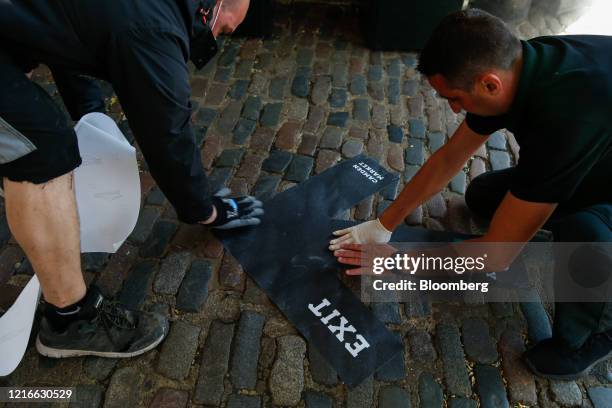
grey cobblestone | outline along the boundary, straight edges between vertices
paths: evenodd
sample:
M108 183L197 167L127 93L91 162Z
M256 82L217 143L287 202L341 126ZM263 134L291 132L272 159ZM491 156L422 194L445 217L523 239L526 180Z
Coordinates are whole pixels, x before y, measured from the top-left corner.
M353 388L348 390L346 398L346 408L370 408L373 403L374 394L373 383L373 377L369 377L360 384Z
M358 75L353 75L351 78L350 88L350 92L354 95L365 95L367 92L367 84L365 76L360 74L356 74Z
M295 121L301 122L305 120L308 114L309 104L307 100L301 98L297 98L292 100L289 106L288 118Z
M271 99L283 100L285 94L285 90L289 80L285 77L275 77L270 80L269 88L268 93Z
M163 343L157 366L158 372L167 377L177 380L181 380L187 377L198 346L198 338L201 328L182 321L175 321L172 325L167 338Z
M524 364L522 360L522 355L525 351L525 347L520 333L512 330L506 330L502 335L500 341L500 349L502 356L502 367L507 383L509 395L512 403L516 404L520 402L535 406L537 403L537 398L535 382L533 376Z
M240 148L238 149L227 149L223 151L217 159L215 163L216 167L235 167L239 165L244 155L245 150Z
M583 400L581 391L578 385L573 381L550 381L550 387L555 400L563 406L580 406Z
M344 144L342 148L342 154L346 157L351 158L356 156L362 153L364 146L362 140L349 139Z
M330 106L333 108L343 108L346 106L347 100L347 93L345 89L341 88L333 88L331 93L330 100Z
M261 115L260 120L261 125L265 127L275 127L279 123L280 119L281 112L283 107L283 103L270 103L266 104Z
M146 206L141 209L136 225L129 238L133 242L137 244L141 244L145 242L148 237L153 229L153 227L159 218L161 214L161 210L156 207L152 207Z
M314 159L311 157L300 155L295 155L290 165L285 178L290 181L300 182L307 179L314 166Z
M217 321L213 321L210 327L202 353L202 358L198 378L193 397L194 402L201 404L207 404L219 407L224 390L224 378L228 368L230 350L234 329L234 324L225 324Z
M380 102L384 101L385 97L385 88L383 83L381 82L369 82L367 87L368 91L368 93L371 97L373 99Z
M265 200L269 199L274 195L277 188L281 180L281 177L276 175L262 175L257 181L255 185L252 190L252 194L261 200Z
M477 402L475 400L464 398L451 398L450 401L450 408L477 408L478 406Z
M494 363L499 357L497 352L496 345L490 334L488 324L483 319L475 318L465 319L462 326L463 338L466 354L477 363L490 364Z
M79 385L76 387L75 396L76 399L68 405L72 408L97 408L101 406L104 393L104 387L99 385L89 384L84 385ZM36 405L41 406L41 404L39 403Z
M422 373L419 377L418 387L419 393L420 408L443 408L444 396L441 388L432 375L428 373Z
M232 394L228 399L227 408L261 408L261 399L259 396L249 395L240 395Z
M612 406L612 389L604 387L592 387L587 389L588 395L591 400L593 404L594 408L604 408Z
M269 383L270 390L273 402L279 405L295 405L300 401L302 391L304 387L304 374L303 361L306 350L306 345L303 339L297 336L285 336L277 339L278 350L276 359L271 371Z
M221 113L217 125L220 130L225 133L229 133L232 131L239 119L242 108L242 104L238 101L233 100L229 102L229 103Z
M153 399L149 408L164 408L169 407L178 408L182 408L186 407L189 399L189 395L187 392L180 390L166 388L162 388L157 391Z
M238 120L237 124L233 132L233 143L240 145L245 144L248 139L254 131L256 127L256 122L253 120L243 118Z
M348 112L334 112L329 114L327 124L331 126L337 126L342 128L346 127L348 122L349 116Z
M394 386L385 386L380 389L379 398L379 408L410 408L411 406L409 393L404 389Z
M320 148L327 149L335 149L339 148L342 144L344 131L340 128L331 126L326 127L321 140L320 144Z
M330 150L326 150L320 149L317 157L316 164L315 173L318 174L326 170L336 164L341 159L341 155L338 152Z
M432 154L444 145L446 141L446 138L444 134L440 132L432 132L428 134L428 146Z
M331 78L327 76L318 77L313 86L311 93L311 100L313 104L318 105L324 104L327 100L331 89Z
M212 191L217 191L227 185L232 176L233 171L232 168L226 167L218 167L213 169L208 178L209 185Z
M176 307L180 310L188 312L198 312L202 307L208 296L208 284L212 275L212 271L210 263L204 260L195 260L186 274L176 297Z
M400 95L401 91L400 86L400 82L398 78L390 78L388 82L387 91L388 102L393 105L399 104L400 100Z
M385 108L382 104L375 103L372 108L372 118L371 123L373 128L378 129L382 129L386 128L387 124L387 112Z
M84 363L84 369L87 376L95 380L102 381L106 379L117 365L118 359L97 357L87 357Z
M415 80L404 80L402 87L402 94L406 96L412 97L416 95L419 86L419 82Z
M478 364L474 369L474 373L476 381L476 386L482 408L509 408L509 404L507 400L506 393L500 371L497 368Z
M403 140L404 135L402 129L398 126L392 125L388 125L387 128L389 139L390 142L401 144Z
M332 408L332 399L328 396L324 394L312 391L306 391L304 394L304 399L306 408Z
M262 102L260 97L258 96L249 95L245 101L242 112L242 117L256 122L259 118L259 113L262 106Z
M144 261L137 264L133 267L124 283L119 296L119 301L127 307L131 309L137 310L141 308L143 304L151 283L155 270L155 263L151 261Z
M406 337L410 345L410 355L413 360L423 364L427 364L427 365L436 360L437 356L430 334L426 331L421 329L413 328L408 333Z
M254 389L257 381L257 367L260 351L260 340L265 320L265 316L249 311L244 311L241 315L236 334L232 356L231 375L232 383L238 388Z
M104 408L109 408L131 406L137 406L139 392L143 379L142 373L135 367L123 367L115 371L111 379L105 394Z
M353 119L358 121L367 122L370 120L369 103L367 99L355 99L353 102Z
M310 85L308 77L304 75L298 75L293 78L291 88L292 94L298 97L306 98L310 91Z
M410 119L409 122L409 131L410 137L415 138L423 139L425 138L426 130L425 126L422 120L418 119Z
M156 292L162 294L175 295L186 273L191 261L191 254L188 252L171 253L162 263L159 271L157 274L153 287Z
M445 324L438 324L437 329L436 338L443 363L445 381L448 391L452 394L460 396L469 396L471 392L471 387L465 362L465 358L460 338L459 331L456 327Z

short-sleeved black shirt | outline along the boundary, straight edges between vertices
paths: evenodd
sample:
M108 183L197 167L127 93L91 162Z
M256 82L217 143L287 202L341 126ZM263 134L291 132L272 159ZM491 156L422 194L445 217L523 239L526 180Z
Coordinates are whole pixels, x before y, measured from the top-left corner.
M513 132L520 147L520 155L510 190L514 196L525 201L559 203L567 207L580 208L597 203L612 202L612 36L549 36L522 42L523 52L523 64L516 96L509 112L500 116L484 117L468 114L466 120L467 126L478 134L488 135L499 129L505 128Z

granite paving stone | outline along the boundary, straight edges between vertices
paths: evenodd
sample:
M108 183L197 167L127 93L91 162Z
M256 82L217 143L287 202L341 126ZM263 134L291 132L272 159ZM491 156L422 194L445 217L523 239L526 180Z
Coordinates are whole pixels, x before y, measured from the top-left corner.
M461 170L452 178L449 184L450 189L455 192L460 194L464 194L466 189L466 183L467 183L465 171Z
M137 310L141 309L148 292L156 267L155 261L143 261L138 263L133 267L124 283L118 298L122 304L131 309Z
M176 298L176 307L180 310L194 313L199 311L204 304L208 296L208 285L213 272L210 263L205 260L195 260L186 274L183 280Z
M425 365L427 365L436 360L437 354L432 342L431 336L427 331L413 327L408 333L406 337L410 346L410 358L415 361Z
M399 77L401 74L402 67L402 63L400 59L398 58L394 58L394 59L390 61L388 65L386 70L387 74L388 75L392 77Z
M193 398L195 403L219 406L224 390L224 378L228 368L231 346L234 330L234 324L226 324L219 321L213 321L208 332L202 353L202 358L196 386L194 391Z
M380 65L370 65L368 71L367 77L368 81L378 81L382 80L383 76L383 67Z
M239 165L244 155L245 150L241 148L236 149L227 149L223 151L215 161L215 166L220 167L235 167Z
M261 397L256 395L247 395L233 394L229 396L226 407L229 408L261 408Z
M277 356L271 371L269 381L269 387L272 397L273 404L284 405L295 405L300 401L302 392L304 387L304 372L303 361L306 351L306 344L302 338L294 335L279 337L277 343L278 349Z
M612 406L612 389L605 387L592 387L587 389L588 395L590 399L593 404L594 408L604 408Z
M209 186L212 191L217 191L221 189L226 186L231 178L233 173L233 169L229 167L218 167L214 168L208 177Z
M385 108L382 104L374 103L372 110L372 127L376 129L382 129L386 128L387 124L387 113Z
M238 388L255 389L257 378L257 367L260 351L260 341L262 334L265 318L263 315L249 311L244 311L241 315L237 330L232 354L231 375L231 380L234 386Z
M409 133L410 137L422 139L425 138L426 132L425 124L424 124L422 120L418 119L410 119L409 122Z
M351 389L348 389L346 396L346 408L370 408L373 403L374 394L373 383L373 377L370 376L366 379L360 384Z
M164 408L169 407L178 408L182 408L186 407L189 399L189 395L188 392L181 390L166 388L161 388L156 392L154 397L149 408Z
M413 96L417 93L419 85L419 82L415 80L404 80L402 87L402 94L406 96L412 97Z
M381 388L379 394L379 408L411 408L410 397L408 391L402 388L395 386L386 386Z
M393 125L388 125L387 128L389 139L390 142L401 144L404 136L401 127Z
M316 150L319 139L317 136L310 134L304 134L297 152L299 154L312 156L315 155Z
M257 151L268 152L270 149L274 141L274 137L275 133L273 129L267 128L258 128L255 132L251 138L249 146L252 149Z
M285 77L275 77L270 80L269 89L268 95L272 99L282 100L285 95L285 90L289 80Z
M387 94L388 102L393 105L399 104L400 100L400 95L401 91L400 86L400 82L398 78L390 78L388 82L387 89Z
M158 372L167 377L177 380L181 380L187 377L198 346L198 339L201 328L183 321L175 321L171 326L168 336L165 340L162 345L157 367Z
M70 403L69 407L74 408L97 408L101 406L105 391L104 386L92 384L85 384L75 386L75 394L72 401ZM39 402L35 406L45 406L43 403ZM23 405L18 403L16 406Z
M462 326L463 342L465 349L465 351L469 358L478 363L492 364L499 358L495 342L491 336L489 330L489 326L485 320L478 318L469 318L464 321Z
M344 63L335 63L332 68L332 86L337 87L346 88L348 81L348 66Z
M331 90L331 78L328 76L319 76L316 80L312 88L311 93L311 100L314 105L320 105L324 104L327 100Z
M505 150L506 148L506 140L503 134L499 131L498 131L491 134L486 143L489 148L494 149L501 150Z
M238 120L237 124L233 131L233 137L232 142L238 145L244 145L248 139L254 131L256 127L256 122L253 120L243 118Z
M311 106L309 112L308 118L302 130L306 133L316 133L320 127L321 123L322 123L326 113L324 109L318 106Z
M367 99L360 99L362 98L353 100L353 109L352 113L353 115L353 119L359 121L363 122L367 122L370 120L369 103Z
M236 68L234 72L234 77L237 78L242 79L246 79L248 80L251 75L253 69L254 63L252 60L243 60L236 64Z
M443 408L444 398L442 389L433 376L429 373L424 372L419 377L418 383L419 403L419 408Z
M349 117L349 113L347 112L334 112L329 114L328 118L327 125L333 126L337 126L343 128L347 126L348 119Z
M219 283L224 286L229 288L238 289L243 287L244 281L244 272L242 267L238 261L230 253L226 252L223 258L221 265L219 269L218 274Z
M218 121L217 125L220 131L224 133L228 133L232 131L236 125L239 119L242 108L242 104L238 101L232 100L228 104L222 111Z
M252 190L252 194L259 199L264 201L268 199L272 198L281 181L281 177L277 175L262 175L257 181Z
M115 368L119 360L114 358L92 357L86 357L83 367L85 372L87 376L95 380L100 381L106 380L111 373Z
M260 118L260 122L262 126L267 127L275 127L279 122L283 106L283 103L269 103L264 106L263 111Z
M240 167L236 173L235 177L243 178L250 184L254 183L261 171L261 165L265 159L264 155L252 152L248 152L244 158Z
M321 384L328 385L336 385L338 382L338 376L336 372L328 362L319 352L315 347L309 344L308 347L308 356L310 372L314 381Z
M474 400L465 398L451 398L450 401L450 408L476 408L478 407L478 403Z
M348 96L346 90L342 88L333 88L331 92L329 103L332 108L344 108L346 105Z
M342 145L344 130L340 128L336 127L329 126L326 127L319 145L320 148L327 149L338 149Z
M492 170L501 170L510 166L510 157L508 153L504 151L490 150L489 152L490 158L490 162Z
M368 93L372 99L382 102L385 98L385 87L383 83L381 82L369 82L367 87Z
M469 396L471 392L471 387L465 362L465 358L458 328L454 326L446 324L438 324L436 334L436 338L441 358L443 363L445 383L447 388L450 393L460 396Z
M293 157L292 153L282 150L273 150L268 158L263 162L262 167L263 171L278 173L283 173L287 168Z
M406 183L411 180L414 175L419 171L420 167L421 166L415 165L407 165L405 169L403 174L404 182Z
M171 253L163 260L159 271L156 276L154 283L153 288L156 293L170 295L175 295L191 263L191 253L184 251L186 252Z
M338 152L331 150L327 150L321 149L318 153L316 162L315 173L318 174L326 170L334 165L340 161L341 156Z
M217 106L222 103L228 91L228 85L220 83L215 83L210 85L208 91L206 92L205 103L207 105Z
M423 141L419 139L409 138L405 158L406 164L416 165L421 166L424 162L424 146Z
M292 94L298 97L306 98L310 91L310 83L308 77L304 75L296 75L293 79L291 89Z
M131 366L117 369L112 376L104 397L104 407L106 408L138 406L138 402L139 390L143 381L143 374L139 371L137 367Z
M290 181L300 182L307 179L314 166L314 160L312 157L300 155L295 155L291 163L290 164L287 172L285 178Z
M550 388L555 401L564 406L580 406L583 400L581 391L579 387L575 381L550 381Z
M146 241L150 234L155 224L159 218L161 214L161 210L156 207L145 206L141 210L138 217L138 220L134 229L130 235L129 240L136 244L141 244Z
M331 398L327 395L321 393L308 390L304 392L304 399L306 408L332 408L333 402Z
M259 113L262 106L262 102L260 96L249 95L245 101L242 112L242 117L256 122L259 118Z
M287 113L289 119L295 121L300 122L304 121L307 117L309 108L309 104L307 100L300 98L294 98L289 105L289 109Z
M232 70L229 68L219 67L215 73L214 80L217 82L225 83L229 82L230 79L232 75Z
M275 146L280 149L287 150L294 150L298 147L300 139L300 128L301 124L297 122L287 122L282 125L277 134L277 137L275 142Z
M509 404L507 398L501 374L498 368L486 365L477 364L474 368L474 373L476 381L476 387L480 400L480 406L483 408L509 408Z
M361 140L352 139L348 139L342 146L342 153L345 157L350 158L354 157L362 153L364 145Z
M443 133L439 132L430 132L428 135L428 146L432 154L444 145L446 141L445 135Z
M525 346L521 334L514 330L506 329L500 339L500 349L502 356L502 367L507 383L508 392L512 403L515 404L520 402L532 405L537 405L537 397L535 381L533 376L522 360L522 356L525 351Z
M367 82L365 76L360 74L351 76L350 88L350 92L354 95L365 95L367 92Z

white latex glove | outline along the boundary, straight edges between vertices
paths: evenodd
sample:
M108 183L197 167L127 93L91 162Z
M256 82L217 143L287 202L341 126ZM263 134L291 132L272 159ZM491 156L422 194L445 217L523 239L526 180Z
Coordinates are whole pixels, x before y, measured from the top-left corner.
M340 237L330 241L329 249L333 251L339 249L343 244L356 243L385 243L389 242L392 233L386 229L378 219L374 220L371 220L343 230L334 231L333 235Z

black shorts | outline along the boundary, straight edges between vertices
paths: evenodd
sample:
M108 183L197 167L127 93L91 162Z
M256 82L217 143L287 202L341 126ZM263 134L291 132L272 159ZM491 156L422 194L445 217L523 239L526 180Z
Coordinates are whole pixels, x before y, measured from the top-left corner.
M40 184L70 172L80 165L81 161L76 134L66 115L57 104L43 88L26 77L23 70L10 54L0 50L0 177L6 177L13 181L25 181Z

